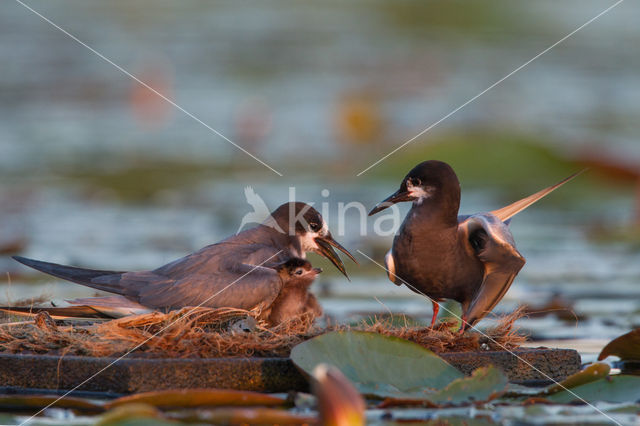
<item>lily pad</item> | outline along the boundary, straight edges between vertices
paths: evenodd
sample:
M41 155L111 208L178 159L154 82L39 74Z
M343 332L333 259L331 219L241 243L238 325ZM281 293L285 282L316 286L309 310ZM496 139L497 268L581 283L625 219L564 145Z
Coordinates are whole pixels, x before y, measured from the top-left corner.
M274 396L255 392L217 389L178 389L174 390L168 390L140 393L119 398L112 401L105 406L108 409L132 403L142 403L161 408L179 408L209 406L277 406L284 405L287 400Z
M558 403L566 403L583 400L590 403L598 401L602 401L614 403L620 403L640 400L640 377L636 376L622 375L617 376L612 376L566 390L561 391L549 396L548 400Z
M588 366L583 370L568 377L561 382L550 386L541 393L549 395L560 392L566 389L570 389L579 386L607 377L610 371L609 365L602 363L595 363Z
M474 371L471 376L455 380L442 390L429 397L430 402L443 403L456 405L471 401L488 401L498 396L506 390L508 384L508 380L504 373L499 369L493 366L479 368Z
M459 404L471 401L487 400L506 389L507 379L503 372L494 367L484 367L476 370L471 377L465 377L462 373L432 352L414 343L405 340L373 333L348 331L350 332L332 332L309 340L296 346L291 353L291 359L303 371L309 375L318 364L325 363L335 366L348 378L352 381L358 390L365 395L400 400L429 401L439 404Z
M387 397L379 407L387 407L407 405L426 405L433 408L452 405L459 405L471 402L485 402L493 399L501 395L506 391L508 383L508 379L501 370L493 366L489 366L476 369L471 376L457 379L441 390L434 392L427 392L417 389L399 393L394 396Z
M294 347L291 353L291 358L295 365L310 376L317 365L324 363L337 367L346 377L352 381L361 393L382 396L400 396L403 392L418 388L426 389L432 393L445 387L454 380L464 377L461 372L433 353L417 344L401 339L368 332L348 331L344 332L331 332L306 341Z
M133 403L117 407L107 412L96 422L96 426L149 426L156 425L160 426L169 425L175 425L176 423L165 419L162 413L154 407L147 404Z
M602 360L611 355L617 356L622 360L636 360L640 361L640 329L637 329L618 337L607 344L602 350L598 357L598 360Z

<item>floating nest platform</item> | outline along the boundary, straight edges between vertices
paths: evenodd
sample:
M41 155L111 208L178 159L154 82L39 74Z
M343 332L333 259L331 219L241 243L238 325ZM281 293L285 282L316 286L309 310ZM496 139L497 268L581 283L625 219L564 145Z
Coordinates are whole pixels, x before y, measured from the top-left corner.
M397 327L388 320L377 320L354 327L340 326L314 327L312 318L300 317L274 328L268 328L258 320L259 313L234 309L185 308L179 311L131 316L103 322L83 322L55 319L44 313L39 313L30 321L0 325L0 383L9 388L54 389L72 389L81 384L78 390L120 393L128 393L173 388L211 387L273 392L307 389L307 382L288 358L291 349L298 343L328 331L354 329L385 334L413 341L433 351L468 375L479 366L492 364L501 368L514 383L539 383L560 380L580 369L580 357L576 351L563 349L526 349L518 347L526 338L516 332L513 323L521 315L518 311L502 319L495 328L485 330L485 334L468 332L461 336L451 330L451 324L440 324L436 330L419 327Z

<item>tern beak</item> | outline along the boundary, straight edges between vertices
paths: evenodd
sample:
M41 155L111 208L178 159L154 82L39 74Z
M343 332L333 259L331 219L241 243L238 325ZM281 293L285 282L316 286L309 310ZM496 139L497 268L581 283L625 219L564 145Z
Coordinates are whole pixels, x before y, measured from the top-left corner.
M334 240L330 233L322 237L319 236L315 238L315 241L318 246L317 252L328 259L349 279L344 265L338 254L336 252L333 247L337 248L348 256L352 260L357 263L356 259L344 247Z
M414 197L405 189L402 188L397 191L379 203L370 211L368 215L371 216L399 202L410 201L414 200Z

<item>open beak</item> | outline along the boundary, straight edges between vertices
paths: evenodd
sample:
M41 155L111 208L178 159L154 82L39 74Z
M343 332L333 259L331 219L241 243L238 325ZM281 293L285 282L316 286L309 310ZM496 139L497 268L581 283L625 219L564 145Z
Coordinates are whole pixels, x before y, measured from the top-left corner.
M370 211L368 215L371 216L399 202L411 201L415 198L406 190L401 188L397 191L378 204Z
M333 247L337 248L348 256L352 260L356 263L358 262L356 260L344 247L334 240L330 233L322 238L319 236L315 238L318 248L317 252L328 259L349 279L344 265L338 254L336 252Z
M319 274L323 272L322 268L314 268L312 269L315 274Z

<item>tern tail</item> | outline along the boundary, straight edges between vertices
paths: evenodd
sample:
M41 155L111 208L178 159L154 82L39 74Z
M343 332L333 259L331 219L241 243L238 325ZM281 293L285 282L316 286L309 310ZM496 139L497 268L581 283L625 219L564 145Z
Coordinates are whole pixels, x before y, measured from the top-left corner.
M36 315L40 312L47 312L55 319L84 318L111 318L97 310L88 306L58 307L21 307L1 306L0 311L11 315L20 316L32 317Z
M122 288L119 284L121 277L124 272L97 270L87 269L40 261L19 256L13 256L13 259L27 266L53 276L100 290L115 293L122 294Z
M491 213L502 221L504 222L517 214L563 185L583 173L586 169L580 170L582 171L577 172L557 183L518 201L500 209L492 211Z

